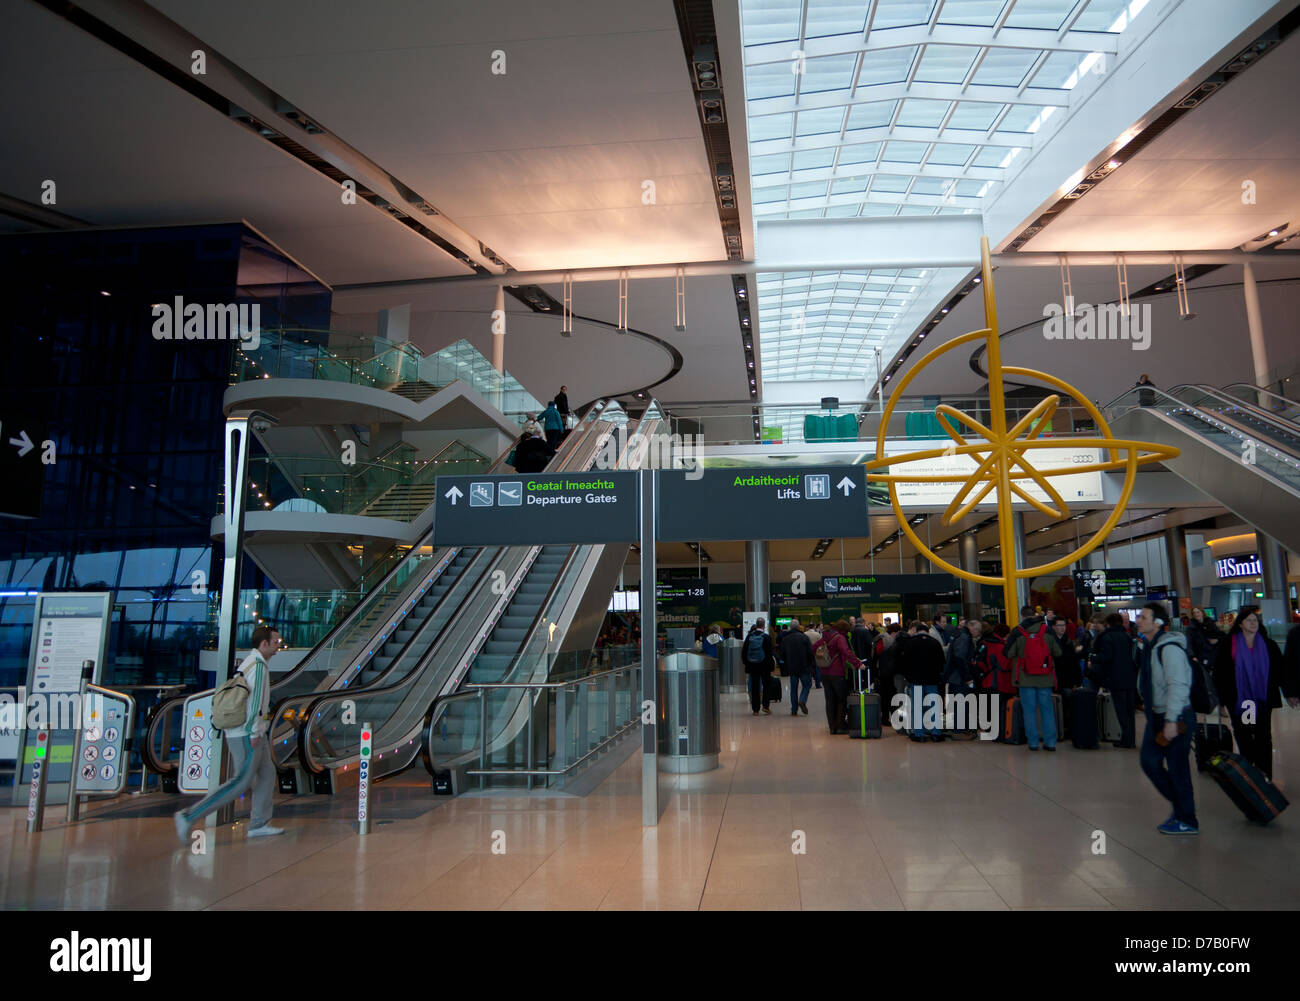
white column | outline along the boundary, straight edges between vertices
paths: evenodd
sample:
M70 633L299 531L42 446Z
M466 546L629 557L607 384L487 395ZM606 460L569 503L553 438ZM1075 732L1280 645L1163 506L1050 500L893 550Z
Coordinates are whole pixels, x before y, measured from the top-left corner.
M1243 266L1243 287L1254 370L1255 384L1260 387L1268 386L1268 364L1257 288L1251 264L1247 261Z

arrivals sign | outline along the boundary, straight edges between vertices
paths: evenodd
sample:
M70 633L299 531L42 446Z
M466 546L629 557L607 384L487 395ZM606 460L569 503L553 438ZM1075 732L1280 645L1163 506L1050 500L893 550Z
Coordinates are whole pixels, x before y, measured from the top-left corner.
M954 575L947 573L930 573L926 574L887 574L822 576L822 591L825 596L845 595L875 597L898 596L905 594L932 594L939 595L960 594L960 588Z
M639 539L639 509L636 472L601 470L591 472L437 477L433 545L517 545L631 543Z
M707 469L693 481L683 472L665 470L658 473L658 539L675 542L812 538L823 537L864 537L868 534L865 472L862 466L820 466Z
M1219 579L1228 579L1246 577L1258 577L1262 575L1261 563L1258 554L1253 554L1228 557L1216 560L1216 574Z

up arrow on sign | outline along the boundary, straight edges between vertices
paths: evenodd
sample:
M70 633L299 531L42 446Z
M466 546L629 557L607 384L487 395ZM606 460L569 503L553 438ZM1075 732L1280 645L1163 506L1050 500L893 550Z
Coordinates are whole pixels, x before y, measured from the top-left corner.
M459 488L453 485L445 494L444 496L450 500L453 506L456 506L457 500L463 496L463 492L459 490Z
M849 497L851 490L856 489L856 484L851 481L846 475L842 480L837 483L837 488L842 490L845 497Z

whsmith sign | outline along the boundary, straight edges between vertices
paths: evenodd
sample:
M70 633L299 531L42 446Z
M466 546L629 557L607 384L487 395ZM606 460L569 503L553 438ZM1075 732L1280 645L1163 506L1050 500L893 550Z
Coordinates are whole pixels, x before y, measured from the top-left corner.
M1247 577L1258 577L1262 575L1261 563L1258 554L1250 554L1234 557L1228 557L1216 560L1216 571L1218 579L1227 579Z

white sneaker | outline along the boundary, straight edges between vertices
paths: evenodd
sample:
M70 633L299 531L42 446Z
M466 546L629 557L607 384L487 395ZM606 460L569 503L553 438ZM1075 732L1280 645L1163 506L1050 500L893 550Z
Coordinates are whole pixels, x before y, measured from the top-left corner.
M268 824L258 828L250 829L247 833L247 838L276 836L285 833L284 829L274 827Z
M179 839L183 844L189 844L189 826L184 818L183 811L177 811L173 816L176 832Z

